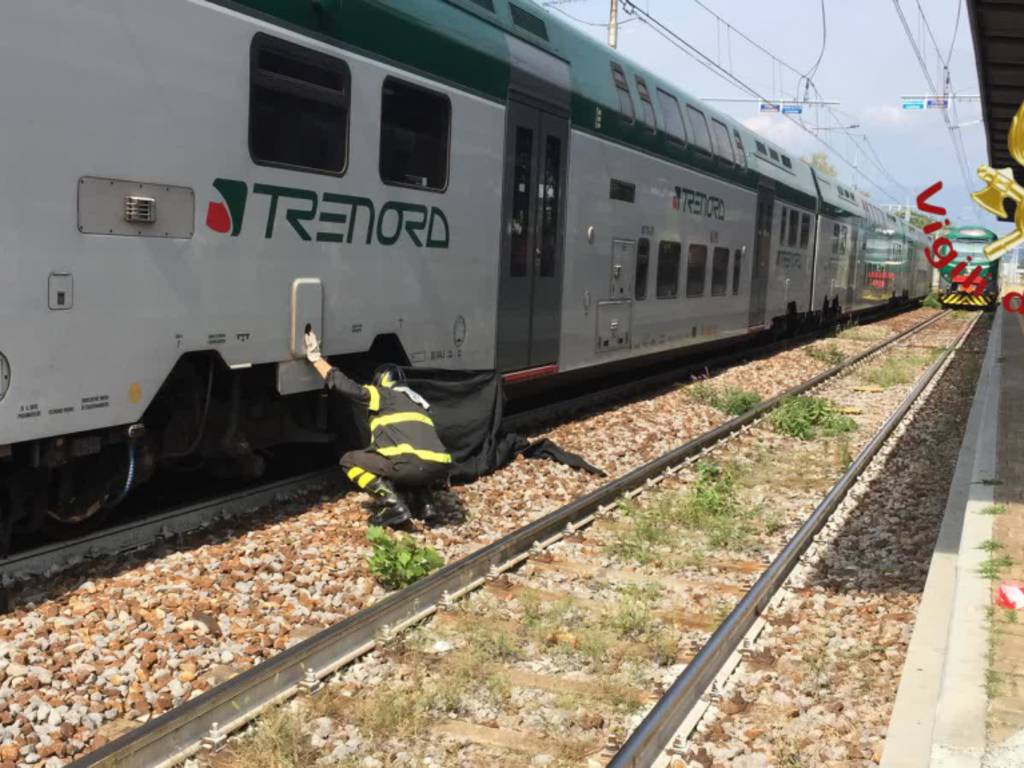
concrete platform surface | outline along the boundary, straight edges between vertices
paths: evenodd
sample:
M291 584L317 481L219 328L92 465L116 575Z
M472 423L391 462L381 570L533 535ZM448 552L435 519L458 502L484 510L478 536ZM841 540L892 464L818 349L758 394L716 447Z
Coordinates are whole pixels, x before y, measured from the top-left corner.
M1024 652L1024 615L993 608L992 590L1001 578L1024 578L1024 409L1019 406L1024 396L1024 317L999 310L996 314L977 387L896 700L881 763L884 768L994 768L1024 764ZM986 571L999 572L995 582Z

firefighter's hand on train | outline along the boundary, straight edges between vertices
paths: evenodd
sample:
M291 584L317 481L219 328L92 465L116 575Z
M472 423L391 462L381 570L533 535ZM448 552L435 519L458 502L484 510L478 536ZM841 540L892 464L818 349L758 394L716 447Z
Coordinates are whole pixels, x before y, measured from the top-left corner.
M322 359L320 349L319 341L315 333L312 329L310 325L307 324L304 339L306 357L309 362L315 365Z

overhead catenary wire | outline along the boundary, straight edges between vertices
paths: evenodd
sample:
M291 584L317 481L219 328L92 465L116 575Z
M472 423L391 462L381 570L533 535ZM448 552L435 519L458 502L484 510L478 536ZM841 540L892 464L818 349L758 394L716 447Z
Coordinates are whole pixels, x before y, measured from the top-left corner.
M745 92L763 101L770 101L755 88L719 64L710 56L692 44L649 12L639 8L630 0L624 0L624 10L649 27L657 34L703 66ZM861 170L830 143L819 136L804 123L795 119L790 115L783 116L813 137L820 144L830 151L864 180L886 197L895 202L900 202L897 198ZM782 61L772 54L768 54L777 61Z
M924 55L914 36L899 0L892 0L896 11L927 83L933 95L954 96L950 100L953 112L959 122L955 101L955 94L948 68L944 71L945 79L941 92L937 87L928 69ZM967 155L960 132L956 129L949 115L950 109L945 109L943 115L965 187L969 189L972 185ZM942 56L942 52L932 32L919 0L915 0L924 27L927 31L940 61Z

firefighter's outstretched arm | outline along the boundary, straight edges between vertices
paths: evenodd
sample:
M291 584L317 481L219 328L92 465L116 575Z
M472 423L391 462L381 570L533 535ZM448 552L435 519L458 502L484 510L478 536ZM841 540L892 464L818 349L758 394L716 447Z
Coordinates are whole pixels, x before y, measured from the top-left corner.
M359 402L366 402L370 398L366 388L360 385L329 364L321 355L319 341L314 331L309 327L305 333L304 340L307 360L313 365L317 372L325 381L331 389L352 400Z

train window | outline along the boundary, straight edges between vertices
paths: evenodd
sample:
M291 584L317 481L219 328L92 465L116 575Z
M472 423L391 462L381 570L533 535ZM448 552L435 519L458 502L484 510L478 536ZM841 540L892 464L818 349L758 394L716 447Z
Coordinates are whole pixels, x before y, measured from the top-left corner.
M636 300L641 301L645 300L646 296L649 267L650 243L649 238L639 238L637 245L636 271L635 275L634 294Z
M792 162L788 156L782 155L781 158L783 166L788 169L792 169Z
M738 163L745 167L747 166L745 149L740 135L738 131L734 129L733 134L735 142L735 152Z
M513 22L516 26L529 32L546 41L549 39L545 22L541 18L530 12L512 3L509 4Z
M718 247L714 249L712 265L711 296L723 296L727 294L729 267L729 250L726 248Z
M512 210L509 260L509 276L513 278L527 277L529 260L529 236L531 224L531 216L530 193L532 180L534 131L518 125L516 132L513 177Z
M686 140L686 132L678 101L674 96L659 88L658 94L664 116L666 127L666 131L670 139L681 143Z
M785 244L787 225L787 214L788 208L785 206L781 206L781 218L779 242L780 246Z
M789 209L789 222L788 245L791 247L795 247L797 243L800 213L794 209Z
M839 242L841 234L841 226L838 224L833 224L833 235L832 246L831 251L833 255L838 255L839 251Z
M443 192L448 183L449 147L451 116L451 104L447 96L388 77L383 86L379 167L381 178L386 184L409 186Z
M687 113L694 131L694 140L697 146L709 153L713 151L706 117L702 111L687 103Z
M635 202L636 185L613 178L610 181L610 199L631 203Z
M800 236L800 248L804 249L808 247L810 235L810 215L806 213L801 215Z
M643 78L638 75L635 79L637 88L641 103L641 110L643 114L643 122L651 128L652 132L657 132L656 117L650 93L646 83Z
M844 225L841 228L841 233L839 243L839 255L845 255L847 251L847 244L846 242L848 234L848 227Z
M767 155L767 149L765 144L760 141L755 141L757 152L762 155Z
M624 71L619 64L612 62L611 67L613 77L613 81L619 98L620 112L631 122L635 122L635 112L633 103Z
M742 255L743 253L742 249L736 249L734 255L732 281L732 295L738 295L740 287Z
M715 142L715 149L717 154L728 161L734 163L736 162L728 131L725 125L718 120L712 118L712 131Z
M681 255L681 243L672 241L660 241L659 248L656 281L656 298L661 299L671 299L678 297L678 289Z
M769 154L772 160L778 163L780 161L780 157L778 153L775 149L769 149Z
M264 35L254 36L251 50L250 75L249 148L256 164L280 166L336 175L344 173L346 165L350 99L350 71L345 61Z
M699 244L690 244L688 253L687 270L686 297L698 297L704 295L707 260L707 246Z

